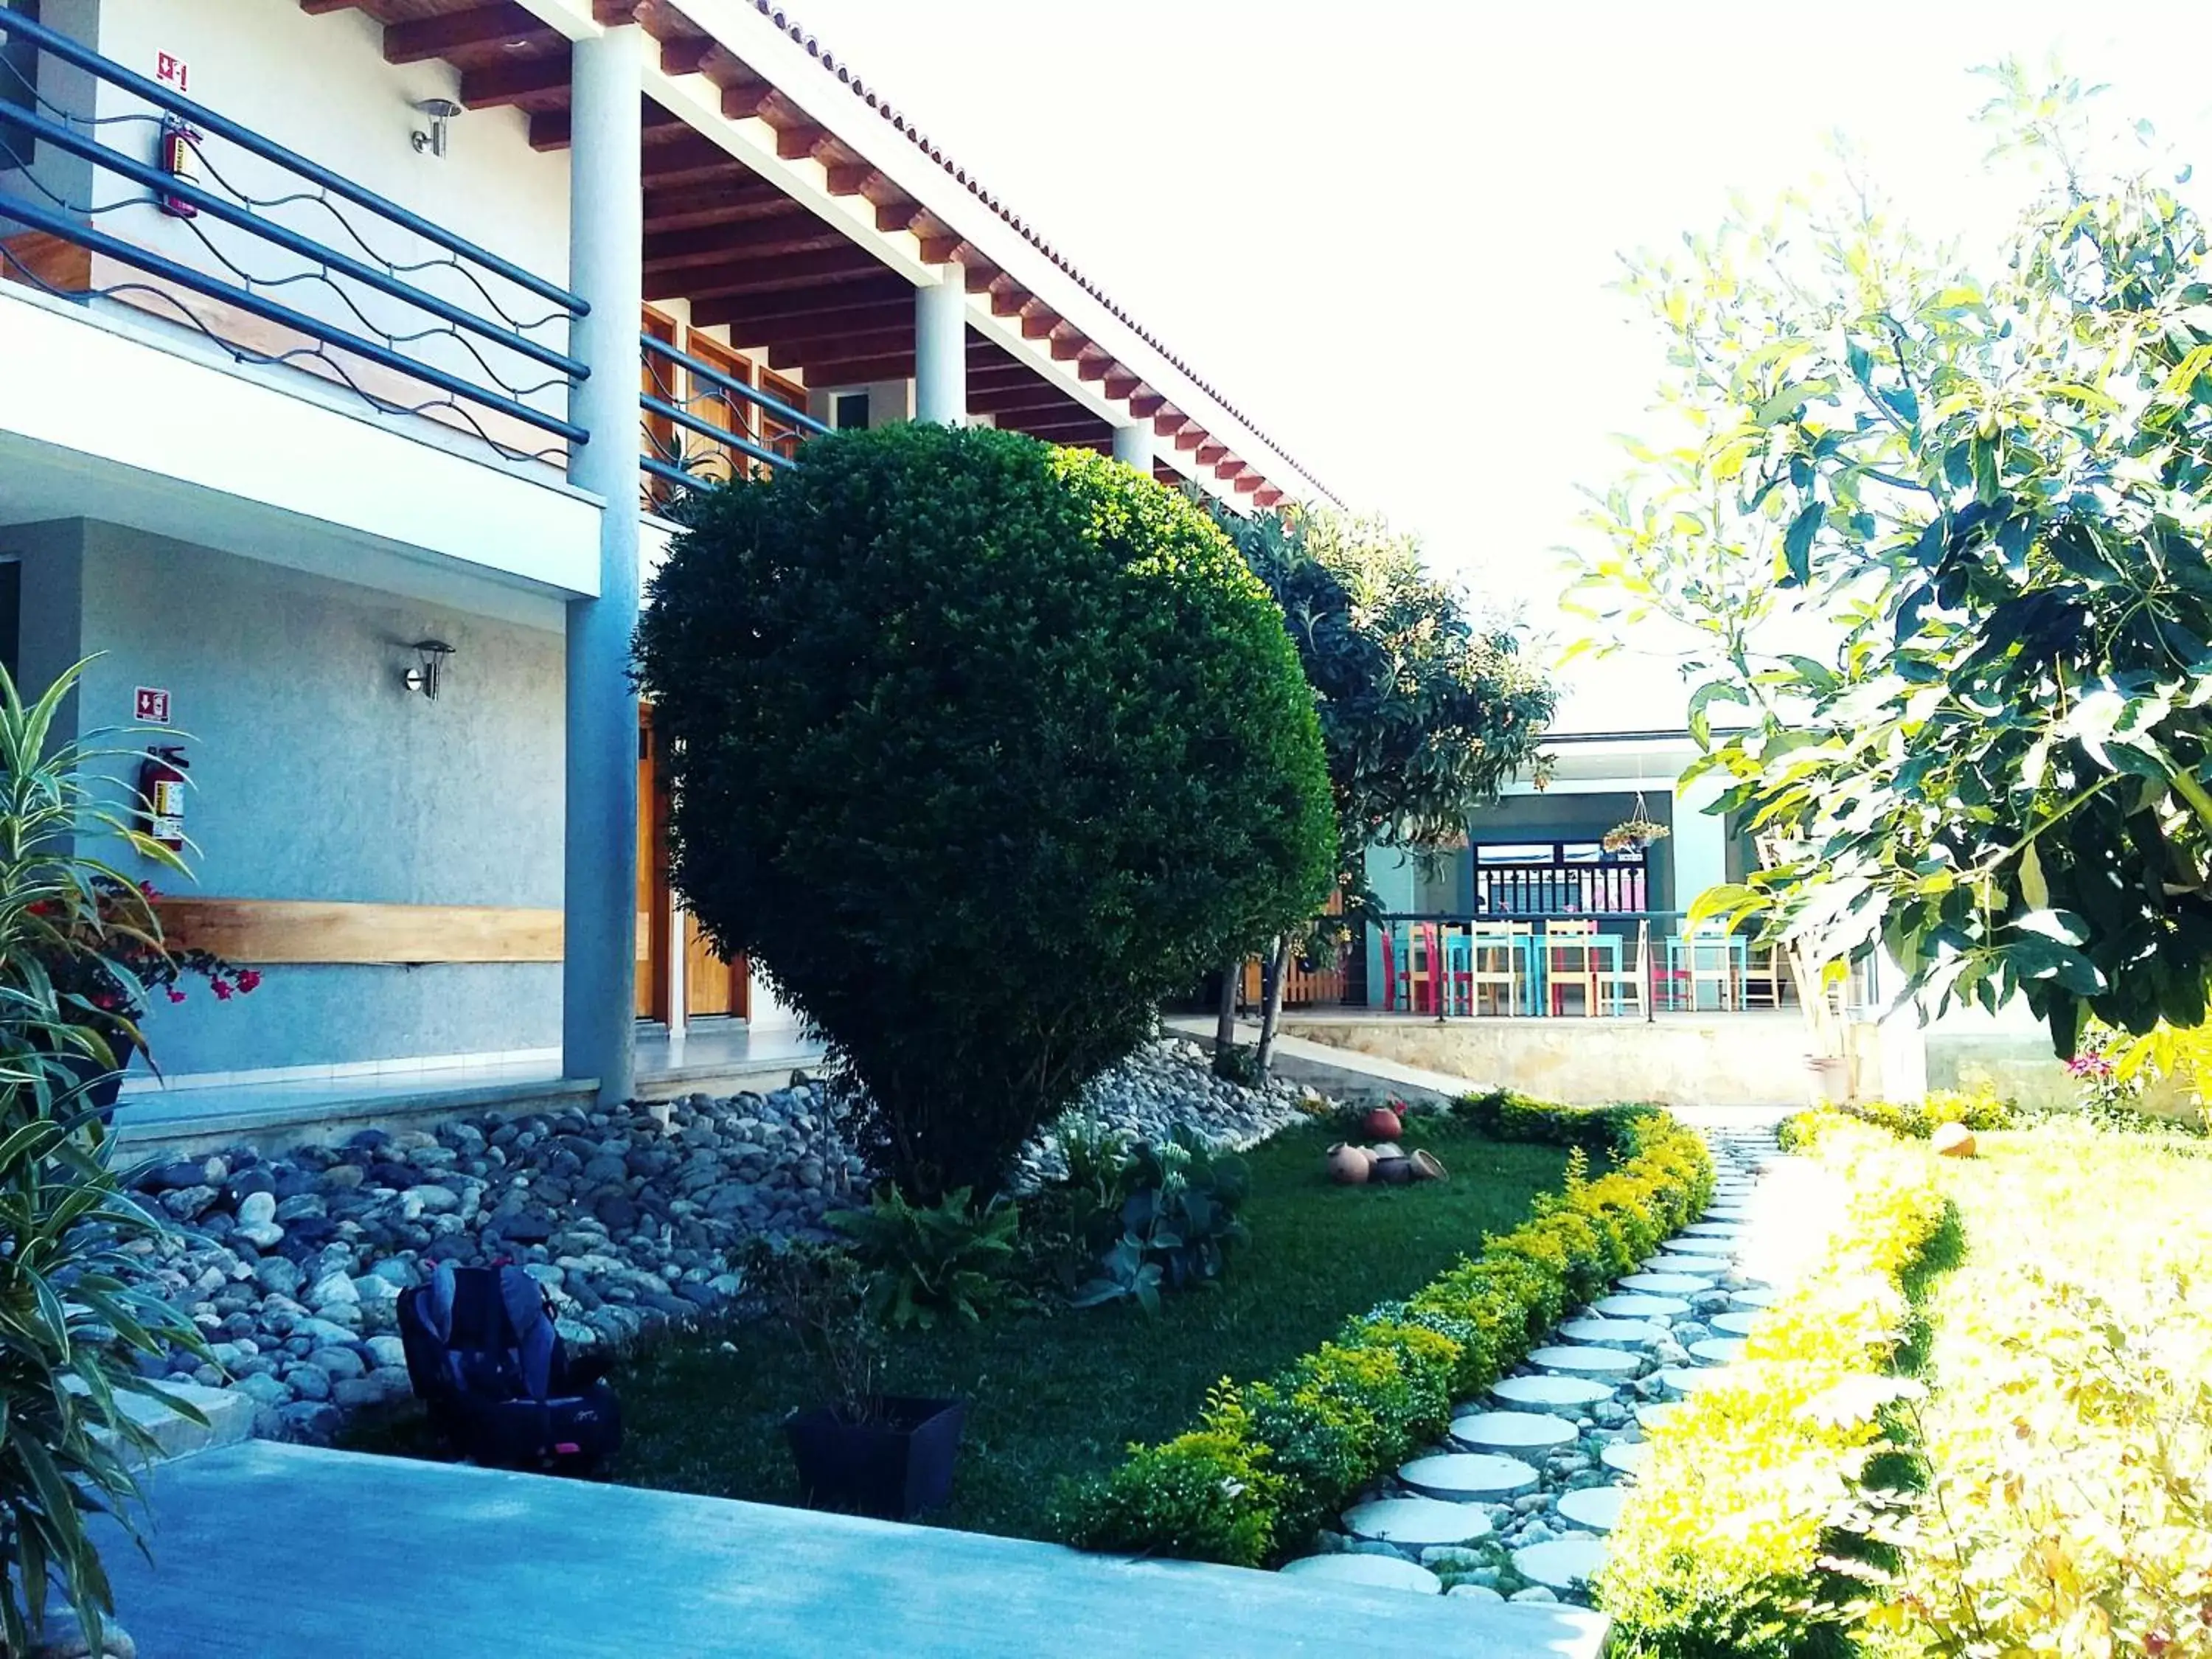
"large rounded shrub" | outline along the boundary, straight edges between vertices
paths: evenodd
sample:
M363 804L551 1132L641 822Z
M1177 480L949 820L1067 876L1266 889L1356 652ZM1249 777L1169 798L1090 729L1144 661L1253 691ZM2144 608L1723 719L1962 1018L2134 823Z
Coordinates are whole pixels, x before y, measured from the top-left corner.
M793 471L702 495L653 586L638 653L672 787L675 885L722 951L750 954L866 1088L872 1152L900 1183L924 1196L965 1184L995 1188L1019 1144L1145 1036L1158 998L1314 912L1328 891L1334 853L1330 801L1313 701L1278 610L1200 508L1130 469L1012 434L917 423L821 438Z

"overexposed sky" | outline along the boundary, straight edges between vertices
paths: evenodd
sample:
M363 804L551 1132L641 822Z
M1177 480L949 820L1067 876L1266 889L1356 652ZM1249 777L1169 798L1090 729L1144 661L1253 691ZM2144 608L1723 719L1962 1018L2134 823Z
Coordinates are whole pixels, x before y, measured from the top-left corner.
M1993 234L2011 219L2015 188L1982 170L1988 135L1972 120L1989 90L1968 69L2014 53L2111 83L2113 112L2150 118L2205 179L2212 173L2212 0L2128 6L1872 0L1836 8L1692 0L1509 5L1443 0L790 0L789 9L1350 504L1419 532L1437 567L1556 629L1557 545L1577 538L1577 486L1604 486L1620 469L1611 433L1644 428L1656 375L1655 337L1610 289L1621 251L1655 246L1717 222L1734 188L1763 198L1827 169L1826 140L1840 130L1923 233ZM1587 729L1680 725L1680 704L1663 668L1618 664L1578 668L1565 725Z

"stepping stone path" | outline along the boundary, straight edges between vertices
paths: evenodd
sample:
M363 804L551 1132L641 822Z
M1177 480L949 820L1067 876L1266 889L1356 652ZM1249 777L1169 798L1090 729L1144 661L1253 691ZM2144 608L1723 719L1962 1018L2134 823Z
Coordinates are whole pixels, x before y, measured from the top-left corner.
M1291 1560L1282 1570L1351 1593L1450 1593L1475 1621L1496 1598L1540 1586L1563 1601L1587 1604L1612 1532L1651 1452L1644 1437L1686 1407L1680 1396L1723 1381L1760 1311L1779 1297L1768 1276L1786 1285L1796 1271L1788 1249L1802 1221L1784 1192L1761 1205L1759 1173L1779 1156L1770 1127L1707 1130L1719 1181L1713 1207L1664 1245L1656 1257L1568 1318L1518 1370L1492 1385L1492 1403L1461 1410L1444 1443L1410 1460L1346 1513L1340 1528L1319 1534L1322 1553Z

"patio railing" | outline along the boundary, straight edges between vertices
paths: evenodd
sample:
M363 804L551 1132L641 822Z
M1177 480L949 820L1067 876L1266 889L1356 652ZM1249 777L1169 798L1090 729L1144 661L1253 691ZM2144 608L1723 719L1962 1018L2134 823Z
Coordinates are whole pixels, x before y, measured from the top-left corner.
M588 311L584 299L13 9L0 9L0 276L76 301L116 301L182 326L240 362L293 367L340 385L376 410L423 416L475 434L506 457L560 463L587 434L566 415L569 393L588 372L567 349L568 325ZM94 116L93 82L123 92L136 106ZM48 93L66 84L88 107L66 108Z
M1383 1010L1453 1018L1579 1016L1651 1019L1662 1012L1721 1012L1795 1005L1796 993L1785 960L1778 948L1755 949L1746 934L1686 929L1686 912L1676 910L1560 910L1537 915L1479 915L1439 913L1389 915L1376 919L1374 933L1380 947L1380 982L1369 986L1368 1006Z
M709 487L737 477L793 466L799 445L807 437L830 430L826 423L645 331L640 334L643 370L641 466L648 509L664 509L676 500L676 492Z

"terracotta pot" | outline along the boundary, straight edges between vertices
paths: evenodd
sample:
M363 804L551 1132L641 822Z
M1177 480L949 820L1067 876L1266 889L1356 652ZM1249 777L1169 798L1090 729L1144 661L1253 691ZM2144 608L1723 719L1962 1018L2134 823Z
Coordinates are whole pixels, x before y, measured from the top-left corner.
M1371 1149L1373 1179L1384 1184L1397 1185L1406 1184L1415 1177L1413 1163L1398 1146L1386 1144Z
M1330 1147L1326 1153L1326 1166L1330 1179L1339 1184L1355 1185L1364 1184L1370 1180L1373 1159L1365 1150L1356 1146L1340 1143Z
M1393 1141L1399 1139L1402 1132L1402 1124L1397 1113L1387 1106L1378 1106L1367 1113L1363 1121L1365 1131L1377 1139Z
M1423 1149L1413 1152L1409 1160L1413 1169L1413 1178L1419 1181L1437 1181L1448 1179L1449 1172L1443 1162L1429 1151Z

